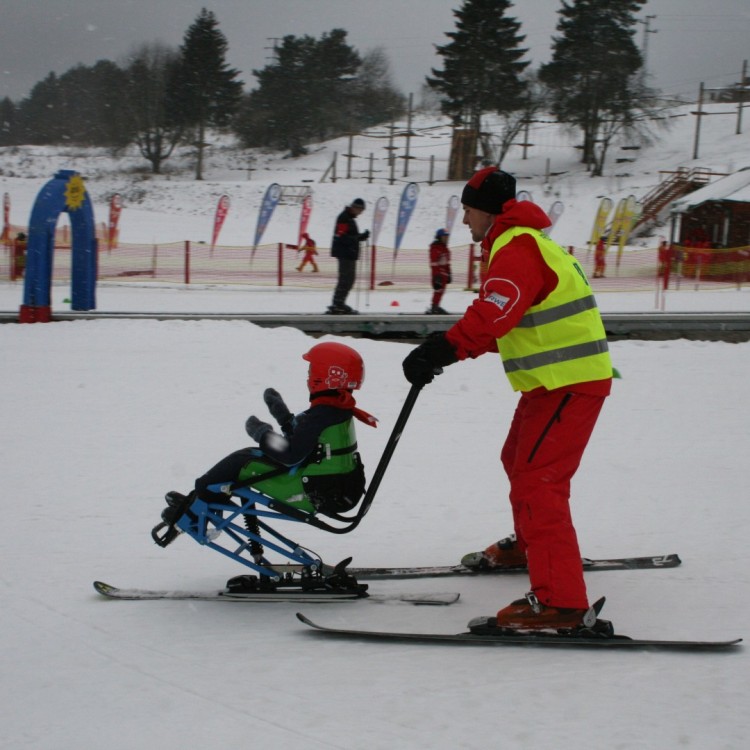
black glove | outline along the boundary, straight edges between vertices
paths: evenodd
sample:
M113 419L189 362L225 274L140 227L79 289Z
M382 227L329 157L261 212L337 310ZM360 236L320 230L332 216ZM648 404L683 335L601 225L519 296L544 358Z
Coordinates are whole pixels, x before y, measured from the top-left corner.
M287 432L293 416L284 401L281 395L274 388L267 388L263 394L264 401L268 408L270 413L280 426L284 432Z
M255 416L250 416L247 420L245 426L246 431L249 436L259 443L264 435L272 429L271 425L262 421Z
M365 231L359 234L359 240L362 241L366 241L370 236L370 232L369 230L365 230Z
M454 348L440 331L432 334L406 357L402 364L405 377L412 385L423 386L431 382L437 374L441 374L443 367L457 362L458 358Z

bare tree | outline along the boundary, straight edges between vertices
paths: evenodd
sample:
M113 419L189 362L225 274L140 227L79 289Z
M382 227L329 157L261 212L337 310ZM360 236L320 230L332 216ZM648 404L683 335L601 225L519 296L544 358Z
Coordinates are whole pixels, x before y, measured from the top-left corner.
M500 166L511 147L534 120L538 113L543 110L545 98L545 89L534 73L528 73L523 76L525 91L517 109L510 111L499 113L501 124L499 132L480 132L480 144L484 161Z
M128 94L130 102L130 113L135 126L134 140L144 158L150 162L154 174L159 174L163 162L170 157L184 133L184 128L180 122L171 115L168 106L169 85L179 60L179 51L158 42L139 46L129 57L130 61L127 68L128 80Z

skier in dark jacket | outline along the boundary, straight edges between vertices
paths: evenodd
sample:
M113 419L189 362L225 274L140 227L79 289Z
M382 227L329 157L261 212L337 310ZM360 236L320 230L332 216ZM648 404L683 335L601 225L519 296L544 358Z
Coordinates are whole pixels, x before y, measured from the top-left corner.
M359 242L369 239L369 230L360 233L356 220L365 209L365 202L361 198L357 198L339 214L336 220L330 255L338 260L338 280L334 291L332 303L327 310L331 314L356 314L357 311L346 304L346 298L355 282L356 276L356 265L359 258Z

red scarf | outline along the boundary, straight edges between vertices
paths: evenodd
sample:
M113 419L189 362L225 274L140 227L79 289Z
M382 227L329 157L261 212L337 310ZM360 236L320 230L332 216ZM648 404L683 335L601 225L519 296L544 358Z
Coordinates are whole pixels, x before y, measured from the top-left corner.
M353 394L349 391L325 391L318 394L312 394L310 400L313 405L325 405L352 411L354 417L366 424L373 427L377 426L377 418L358 408Z

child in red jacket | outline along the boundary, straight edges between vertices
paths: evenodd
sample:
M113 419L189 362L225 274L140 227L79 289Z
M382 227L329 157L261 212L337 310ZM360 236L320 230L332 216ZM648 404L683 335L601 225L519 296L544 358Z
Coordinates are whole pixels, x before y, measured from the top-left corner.
M319 269L315 261L315 255L317 255L316 243L306 232L301 235L302 242L299 247L299 251L304 251L304 255L301 264L295 269L299 272L303 271L304 267L309 262L312 266L313 272L319 272Z
M431 280L433 291L431 308L427 310L427 314L448 314L440 305L447 285L452 282L450 251L448 247L448 241L449 233L443 228L437 230L435 237L429 248L430 259Z

